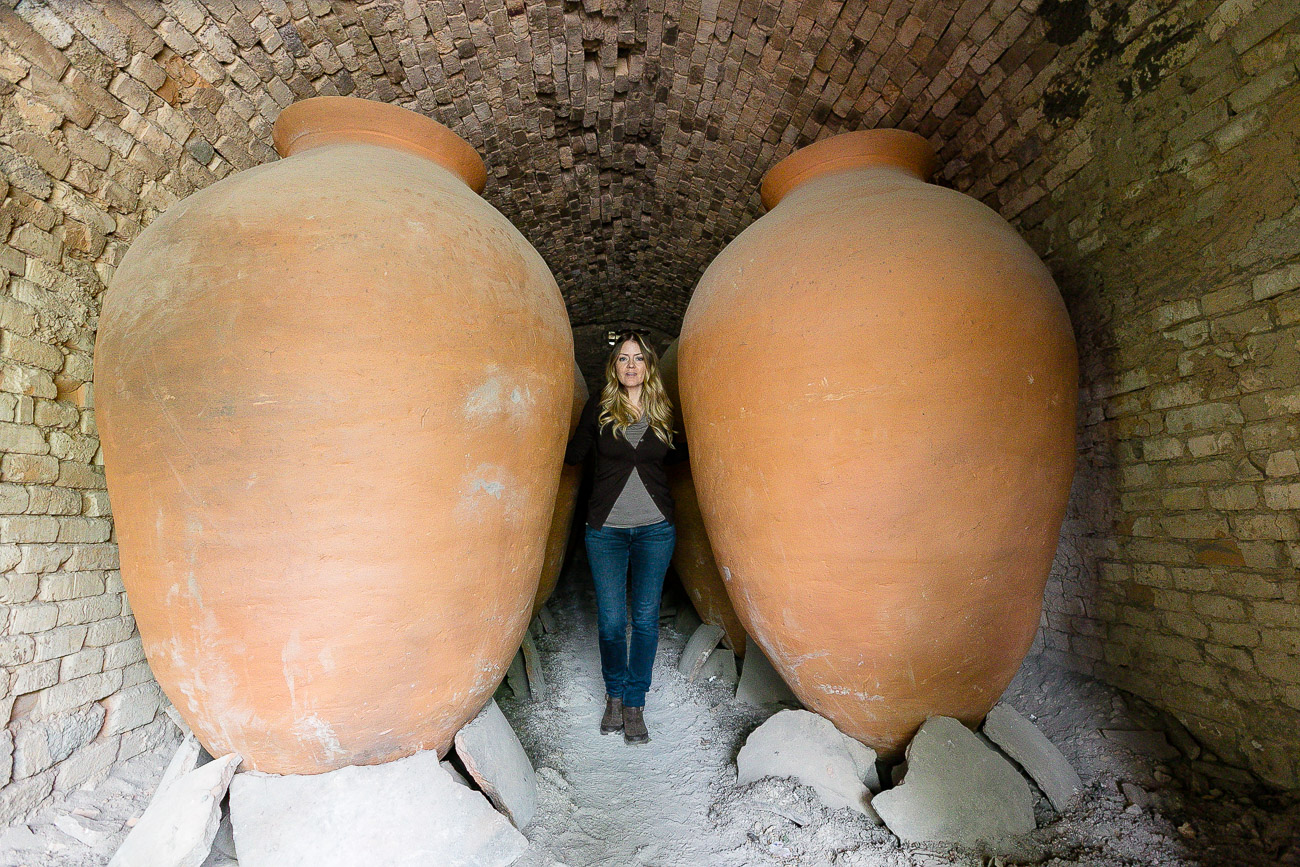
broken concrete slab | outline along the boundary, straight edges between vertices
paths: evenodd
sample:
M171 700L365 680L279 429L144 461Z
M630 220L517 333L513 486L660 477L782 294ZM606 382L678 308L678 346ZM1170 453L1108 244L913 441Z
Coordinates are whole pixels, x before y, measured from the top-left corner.
M771 705L780 705L798 707L800 702L772 665L757 643L750 636L746 636L746 647L735 698L741 702L760 707Z
M230 800L235 840L241 867L354 867L365 864L381 864L387 867L423 867L434 864L504 867L523 855L528 841L478 793L454 782L440 765L435 751L424 751L403 759L373 766L351 766L318 775L272 775L250 772L237 775L232 783Z
M712 651L702 667L698 676L701 681L708 682L719 682L728 686L729 690L734 690L738 682L737 667L735 653L723 646Z
M879 778L877 762L877 755L874 750L844 734L845 744L854 762L856 775L873 794L879 792L883 787Z
M1064 812L1076 803L1082 790L1082 783L1077 773L1059 749L1031 722L1009 705L999 703L989 712L983 725L983 732L1022 768L1038 785L1058 812Z
M457 769L453 763L447 760L442 760L440 764L452 778L456 782L468 788L474 788L469 780Z
M58 830L88 847L94 849L113 832L118 829L112 828L88 818L71 815L60 815L54 819L53 824Z
M182 717L177 709L168 701L163 708L166 715L179 731L183 737L192 737L193 733L189 726Z
M497 808L509 818L516 828L525 828L536 812L537 800L534 769L517 736L495 702L490 700L480 713L456 734L454 740L456 755L461 759L470 775Z
M541 662L541 658L532 635L526 633L521 648L525 670L531 696L535 698L539 697L545 692L546 684Z
M1141 730L1120 730L1108 729L1100 731L1106 739L1135 753L1157 761L1170 761L1181 756L1180 751L1169 742L1163 731Z
M702 623L692 633L683 650L678 665L679 672L689 681L695 681L712 651L718 646L724 634L722 627L712 624Z
M208 857L220 822L221 804L241 759L238 755L229 754L182 774L157 791L146 810L109 863L109 867L200 867Z
M688 636L692 635L702 622L692 605L687 603L680 606L673 619L673 628L678 634Z
M196 738L191 734L186 736L177 749L164 772L154 792L153 799L157 798L159 793L166 789L171 783L197 768L200 763L200 756L203 751Z
M237 859L233 836L233 831L228 811L224 812L211 848L210 854L201 867L237 867Z
M517 699L526 700L531 697L522 649L515 656L507 672L505 681Z
M550 633L554 632L556 627L554 617L549 608L544 604L539 610L537 616L538 622L544 633Z
M1164 721L1167 725L1167 736L1172 745L1180 751L1183 755L1192 760L1199 758L1202 752L1202 748L1199 743L1187 728L1171 714L1164 714Z
M234 841L232 821L227 807L223 812L216 836L214 838L212 849L213 853L224 855L232 860L237 858Z
M767 777L790 778L811 787L825 804L833 809L846 808L859 812L878 824L880 820L873 808L871 788L880 788L876 775L874 751L842 733L827 719L806 710L785 710L774 715L751 734L737 756L737 782L742 785Z
M1035 830L1033 796L1027 782L1009 761L983 744L979 738L956 719L932 716L923 724L906 750L908 768L901 785L877 795L872 803L888 828L905 842L942 842L972 845L983 840L992 843Z

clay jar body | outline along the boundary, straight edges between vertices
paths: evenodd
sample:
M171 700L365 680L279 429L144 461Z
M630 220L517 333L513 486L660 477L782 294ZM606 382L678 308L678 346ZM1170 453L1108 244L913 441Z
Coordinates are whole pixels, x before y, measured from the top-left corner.
M675 507L676 542L671 563L701 621L721 627L724 631L724 643L740 657L745 653L745 633L718 570L705 526L689 462L684 462L667 467L669 484ZM682 422L677 362L678 342L674 341L665 351L660 361L660 373L666 390L674 405L677 416L677 429L685 430Z
M762 194L769 210L720 254L703 275L685 316L679 351L682 398L696 488L721 573L742 621L805 705L830 718L841 730L889 756L897 753L928 715L949 715L973 725L989 710L1017 669L1034 636L1073 473L1077 359L1067 312L1047 269L999 215L970 197L926 183L935 157L925 139L887 129L837 136L793 154L767 174Z
M535 617L554 591L565 561L582 475L582 467L566 465L561 468L559 484L547 541L539 583L533 604L532 613ZM588 395L588 390L585 381L575 360L573 364L573 400L568 432L569 440L575 435Z
M572 338L560 293L544 262L505 218L477 195L486 175L474 150L444 127L404 109L355 99L321 97L286 108L275 129L283 160L237 174L174 205L137 239L115 275L100 318L95 376L102 441L121 554L121 571L151 666L164 690L212 754L241 753L248 768L277 773L310 773L395 759L425 748L445 752L455 732L487 702L522 638L530 614L552 511L572 400Z

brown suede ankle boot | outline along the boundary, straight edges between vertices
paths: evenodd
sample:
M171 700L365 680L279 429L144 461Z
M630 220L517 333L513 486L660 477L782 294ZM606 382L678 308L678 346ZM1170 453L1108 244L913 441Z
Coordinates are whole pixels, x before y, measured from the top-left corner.
M625 741L629 744L644 744L650 740L643 714L644 708L638 707L622 706L622 718Z
M606 708L600 724L600 731L603 735L622 730L624 725L623 712L623 707L621 699L607 696Z

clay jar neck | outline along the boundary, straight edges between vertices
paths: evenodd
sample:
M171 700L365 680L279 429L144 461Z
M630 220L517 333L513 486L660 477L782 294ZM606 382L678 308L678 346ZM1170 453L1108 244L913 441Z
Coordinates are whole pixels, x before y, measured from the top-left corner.
M424 116L397 106L353 97L315 97L290 105L281 113L274 126L274 143L279 154L286 158L313 148L337 144L373 144L417 155L435 162L461 179L476 193L482 193L486 180L486 167L473 147L445 126Z
M928 140L917 134L895 129L882 129L847 133L829 138L796 151L778 163L764 175L761 187L762 204L769 211L788 195L808 182L836 173L869 169L880 169L902 173L922 181L929 181L936 164L936 155Z

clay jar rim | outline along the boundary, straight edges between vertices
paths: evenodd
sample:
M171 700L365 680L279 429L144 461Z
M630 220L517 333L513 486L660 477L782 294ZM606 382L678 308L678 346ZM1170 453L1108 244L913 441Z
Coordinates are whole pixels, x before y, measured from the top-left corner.
M293 103L282 111L274 125L274 144L280 155L286 158L315 147L345 143L366 143L392 148L427 158L450 171L465 182L477 194L481 194L486 182L487 174L485 165L473 146L441 123L399 106L354 97L322 96Z
M797 150L779 162L765 174L760 187L762 206L770 211L795 188L815 178L837 172L867 167L886 166L903 169L921 180L928 182L936 166L937 158L933 147L928 140L916 133L894 129L876 129L840 134Z

